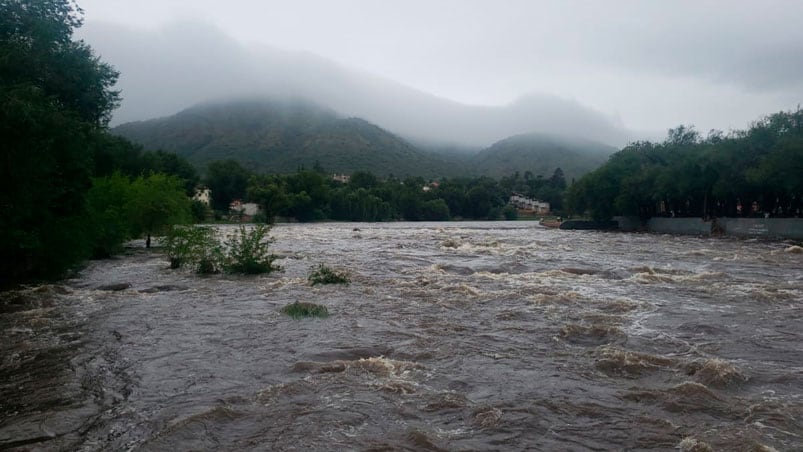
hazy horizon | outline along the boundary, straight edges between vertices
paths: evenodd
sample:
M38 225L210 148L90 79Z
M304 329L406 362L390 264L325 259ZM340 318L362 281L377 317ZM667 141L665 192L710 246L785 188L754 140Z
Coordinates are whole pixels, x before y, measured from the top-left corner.
M104 60L120 69L124 104L115 113L113 124L168 115L201 102L235 96L288 94L308 98L343 114L362 117L407 138L445 143L484 145L513 134L535 132L566 134L581 130L580 136L616 145L635 139L662 137L668 128L687 123L702 131L744 129L763 115L796 108L803 98L803 31L795 23L803 4L789 1L754 2L688 1L660 4L628 1L606 2L509 2L501 6L491 2L331 2L229 2L225 8L213 1L142 1L135 5L119 0L81 0L87 23L78 32Z

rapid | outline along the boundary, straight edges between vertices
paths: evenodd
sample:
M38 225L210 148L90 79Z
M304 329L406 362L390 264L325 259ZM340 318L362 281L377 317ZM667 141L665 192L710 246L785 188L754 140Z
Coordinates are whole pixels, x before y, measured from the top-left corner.
M283 271L262 276L196 275L187 269L171 270L160 252L135 247L119 258L92 262L72 279L0 293L0 449L23 450L669 450L802 450L803 438L803 249L789 242L546 229L529 222L447 223L334 223L277 225L271 232ZM310 286L305 277L319 263L351 271L351 285ZM279 310L295 300L326 305L329 318L293 320Z

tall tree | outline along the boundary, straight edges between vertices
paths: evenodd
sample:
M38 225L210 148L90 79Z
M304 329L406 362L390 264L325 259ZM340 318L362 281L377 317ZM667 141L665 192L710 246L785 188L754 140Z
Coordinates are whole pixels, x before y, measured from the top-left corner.
M83 19L83 12L73 0L0 0L0 79L5 86L34 86L59 107L75 113L83 120L95 125L107 125L111 112L120 102L119 92L111 89L117 81L118 74L112 66L102 62L85 42L72 40L73 30L81 26Z
M119 93L111 89L119 75L112 67L100 61L86 44L72 39L73 30L81 24L82 12L71 0L0 0L0 146L3 150L3 163L0 167L0 256L0 284L32 277L55 276L87 255L91 246L91 228L84 227L85 216L84 196L89 187L93 168L92 150L119 99Z
M190 201L185 193L182 180L177 177L156 173L146 177L139 177L131 184L130 200L126 205L131 225L135 233L146 235L146 247L150 247L152 235L162 232L171 225L189 222L191 218L190 207Z
M227 211L231 202L236 199L241 199L245 197L248 185L248 181L251 175L249 171L242 167L237 161L229 159L229 160L218 161L211 163L208 167L206 175L206 185L211 189L212 203L213 208L220 211Z

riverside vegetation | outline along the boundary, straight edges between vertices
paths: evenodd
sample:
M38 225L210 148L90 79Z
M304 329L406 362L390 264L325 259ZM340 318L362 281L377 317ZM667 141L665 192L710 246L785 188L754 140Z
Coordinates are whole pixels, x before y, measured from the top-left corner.
M237 231L225 237L222 242L217 236L214 228L206 226L174 226L166 236L164 246L171 268L176 269L186 265L193 265L198 274L207 274L221 272L247 274L265 274L281 269L273 263L277 257L269 251L269 246L272 241L268 236L271 226L259 224L249 228L243 225L238 226Z
M173 225L190 224L226 214L230 202L239 199L260 204L264 213L260 222L273 223L278 217L303 222L322 220L355 221L420 221L517 219L517 211L505 205L512 191L549 202L554 212L605 218L615 215L741 216L748 215L801 216L803 205L803 112L776 113L755 123L749 130L725 134L714 131L705 140L691 127L672 128L664 143L636 142L610 157L606 165L569 184L561 167L540 175L525 167L506 177L381 177L367 171L354 171L348 183L334 181L318 161L289 174L255 174L233 160L210 161L203 179L185 158L161 150L151 151L109 132L107 123L122 97L113 87L120 73L97 57L85 42L73 39L73 31L82 24L82 11L70 0L13 0L0 3L0 141L7 164L0 167L0 234L0 288L29 280L59 278L88 258L103 258L119 253L125 241L143 236L148 247L152 237L165 235ZM231 262L216 266L214 253L203 258L189 257L204 272L232 269L248 272L271 268L270 261ZM212 190L212 210L188 197L202 181ZM241 235L230 244L247 248L254 245ZM517 146L518 140L508 140L502 150ZM174 246L184 246L176 235Z
M348 284L350 280L348 273L344 270L333 269L321 263L311 269L308 279L311 285L326 284Z
M282 308L281 312L295 319L298 319L310 317L314 317L325 318L329 316L328 310L325 306L313 303L301 302L296 301Z
M615 215L632 215L644 219L655 216L718 217L760 216L803 217L803 110L780 112L758 120L747 131L732 131L728 135L713 129L705 139L691 126L681 126L670 130L667 139L663 143L643 142L632 143L611 157L605 165L586 175L571 186L567 193L568 211L578 213L587 212L596 219L603 220Z

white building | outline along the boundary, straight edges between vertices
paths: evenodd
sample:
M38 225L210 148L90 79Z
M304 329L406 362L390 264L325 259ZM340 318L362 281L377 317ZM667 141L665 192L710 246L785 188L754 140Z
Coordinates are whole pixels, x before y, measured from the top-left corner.
M255 203L243 203L239 200L233 200L229 207L230 214L236 216L242 217L244 219L249 219L260 212L261 210L260 206Z
M538 214L548 214L550 211L550 203L525 197L522 194L514 193L510 198L509 203L521 210L527 210L532 211Z
M202 188L196 188L194 196L191 199L199 201L211 207L211 189L204 187Z

